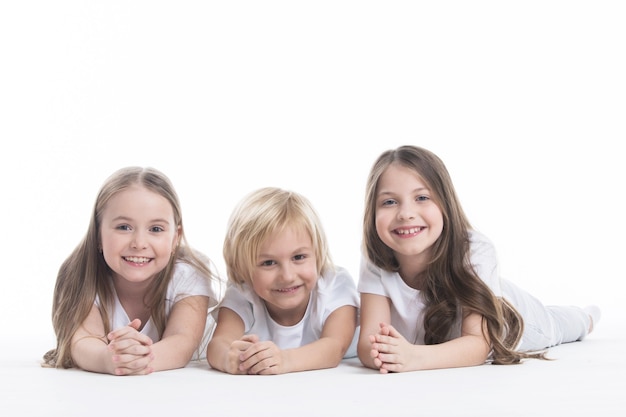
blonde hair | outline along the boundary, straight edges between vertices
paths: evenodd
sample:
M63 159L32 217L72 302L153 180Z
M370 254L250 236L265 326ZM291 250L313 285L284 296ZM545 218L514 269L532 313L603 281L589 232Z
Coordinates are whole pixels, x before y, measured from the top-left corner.
M199 273L209 281L217 279L210 259L203 254L189 247L184 232L181 210L178 196L170 180L162 173L154 168L126 167L114 172L103 184L97 196L86 235L78 245L62 264L59 270L54 291L52 313L52 321L57 340L57 347L45 353L43 367L71 368L75 366L71 356L71 342L74 335L88 315L97 297L100 301L99 306L105 333L93 337L105 338L110 329L109 318L113 297L111 271L99 249L101 245L100 227L103 212L110 198L134 185L138 185L162 196L169 201L172 207L175 223L179 230L179 243L167 265L154 279L144 301L151 311L151 317L161 337L166 326L165 297L168 286L172 278L175 262L185 262L196 268Z
M253 271L256 263L260 248L270 236L289 227L301 228L310 235L315 251L318 275L322 275L333 266L325 233L318 215L308 199L297 193L273 187L264 187L251 192L239 202L230 217L224 242L223 253L229 281L240 286L245 283L250 284Z

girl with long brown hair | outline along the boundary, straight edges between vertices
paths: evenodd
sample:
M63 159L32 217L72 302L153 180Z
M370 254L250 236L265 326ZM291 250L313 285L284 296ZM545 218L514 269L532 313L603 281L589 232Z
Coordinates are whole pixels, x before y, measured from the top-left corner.
M562 343L582 340L600 319L599 307L545 306L536 298L499 276L496 252L491 242L471 226L462 208L445 165L436 155L425 149L413 146L403 146L382 153L371 168L367 184L364 217L363 254L358 286L361 297L361 312L358 354L362 363L383 373L479 365L488 362L495 364L516 364L527 358L545 358L545 349Z

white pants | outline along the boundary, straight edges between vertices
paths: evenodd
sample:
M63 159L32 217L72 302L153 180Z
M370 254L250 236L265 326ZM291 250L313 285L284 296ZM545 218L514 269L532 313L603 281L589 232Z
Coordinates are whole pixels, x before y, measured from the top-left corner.
M544 349L564 343L582 340L588 333L591 322L589 315L580 307L572 306L547 306L533 296L509 281L502 279L502 287L505 298L514 305L523 318L524 322L524 331L517 350L524 351L534 351Z

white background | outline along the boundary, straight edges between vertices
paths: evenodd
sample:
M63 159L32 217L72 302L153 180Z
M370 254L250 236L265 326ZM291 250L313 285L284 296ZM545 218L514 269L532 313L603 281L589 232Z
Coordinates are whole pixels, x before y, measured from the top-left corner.
M624 147L626 106L625 7L619 1L430 2L262 1L246 2L168 1L24 1L0 3L0 183L3 198L0 205L3 300L0 304L0 324L4 339L45 338L44 349L52 347L51 300L58 267L85 234L97 191L108 175L126 165L153 166L168 174L179 192L189 243L208 254L224 274L221 247L227 220L235 204L249 191L262 186L278 186L300 192L310 199L322 217L335 261L357 277L365 182L370 166L382 151L407 143L427 147L445 160L470 221L497 244L503 274L548 303L601 305L606 324L626 318L623 296L626 221Z

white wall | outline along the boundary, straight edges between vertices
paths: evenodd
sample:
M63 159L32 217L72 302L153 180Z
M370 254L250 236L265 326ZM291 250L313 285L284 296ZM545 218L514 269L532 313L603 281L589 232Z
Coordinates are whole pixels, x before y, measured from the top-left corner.
M256 187L271 185L293 189L309 197L323 218L336 262L357 273L365 181L369 167L381 151L404 144L416 144L433 150L446 161L470 220L497 243L504 275L549 303L600 304L608 315L626 317L622 301L625 222L624 179L625 100L624 7L617 2L428 2L262 1L245 2L27 1L0 4L0 184L2 188L0 252L5 290L0 317L3 333L51 336L50 309L57 268L84 235L98 187L111 172L125 165L150 165L168 173L180 193L190 244L208 253L223 271L221 247L226 221L237 200Z

